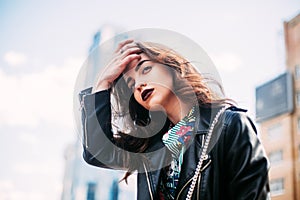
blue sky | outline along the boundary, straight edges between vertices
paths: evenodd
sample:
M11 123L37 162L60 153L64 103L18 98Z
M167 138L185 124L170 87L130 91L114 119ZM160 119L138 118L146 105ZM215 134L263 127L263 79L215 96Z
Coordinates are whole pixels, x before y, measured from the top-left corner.
M24 195L29 199L59 199L61 190L64 166L64 150L68 144L73 143L77 139L72 113L73 89L77 75L87 56L88 49L92 42L93 34L105 24L110 24L130 30L142 28L162 28L178 32L190 38L199 44L205 50L215 63L222 79L226 94L235 100L243 107L249 109L249 114L254 117L255 93L255 87L284 71L285 67L283 36L283 22L290 19L300 12L300 0L254 1L199 1L193 0L181 1L171 0L161 1L98 1L94 0L84 1L68 1L0 0L0 88L2 93L0 107L0 157L2 161L0 173L0 199L24 199Z

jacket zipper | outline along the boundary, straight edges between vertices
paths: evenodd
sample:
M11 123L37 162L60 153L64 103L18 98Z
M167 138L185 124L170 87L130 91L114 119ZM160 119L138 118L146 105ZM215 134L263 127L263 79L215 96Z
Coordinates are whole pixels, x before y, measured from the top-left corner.
M201 173L200 174L198 179L197 192L197 199L200 199L200 195L199 197L200 194L200 190L201 178ZM211 160L209 160L207 164L201 169L201 172L203 171L208 167L211 162Z
M193 177L191 179L190 178L186 184L185 182L185 184L181 189L177 196L176 200L178 200L180 196L181 193L186 186L192 181Z
M84 125L83 130L84 128L83 132L84 130L84 143L86 144L84 144L86 148L88 148L87 133L87 114L86 109L84 105L84 101L82 99L81 104L81 109L85 110L84 111Z
M199 194L200 196L200 190L201 176L201 172L198 178L197 192L197 199L199 200L200 198Z
M186 184L185 182L185 184L181 189L177 196L176 200L178 200L184 188L192 181L193 177L191 179L190 178ZM200 172L204 171L209 165L211 162L211 160L209 160L207 164L200 170ZM198 182L198 187L197 185L198 189L197 189L199 193L199 188L200 184L201 180L200 182L201 176L201 172L198 178L199 179Z
M151 200L153 200L153 196L150 184L150 180L149 179L147 170L144 162L143 161L144 170L145 168L145 173L146 175L148 188Z

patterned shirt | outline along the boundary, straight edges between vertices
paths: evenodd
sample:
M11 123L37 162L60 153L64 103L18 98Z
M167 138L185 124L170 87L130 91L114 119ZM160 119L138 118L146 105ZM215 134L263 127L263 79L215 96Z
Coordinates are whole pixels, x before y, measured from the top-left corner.
M178 182L182 164L183 160L183 154L193 133L195 122L195 116L194 112L195 108L193 107L186 116L173 127L166 133L164 135L162 139L164 144L170 151L172 155L172 159L171 164L163 169L162 178L160 185L160 199L163 200L175 199L175 193Z

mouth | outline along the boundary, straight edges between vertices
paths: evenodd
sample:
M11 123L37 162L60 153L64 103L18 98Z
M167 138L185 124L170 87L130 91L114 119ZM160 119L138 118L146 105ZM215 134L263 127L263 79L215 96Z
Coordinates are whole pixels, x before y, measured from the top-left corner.
M143 101L146 101L151 95L154 90L153 88L151 89L146 89L142 92L141 96Z

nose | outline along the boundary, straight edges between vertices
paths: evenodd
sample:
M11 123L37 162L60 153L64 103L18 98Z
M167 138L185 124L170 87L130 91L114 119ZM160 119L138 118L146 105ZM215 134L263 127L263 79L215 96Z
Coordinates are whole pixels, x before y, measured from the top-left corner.
M147 84L145 83L137 83L136 86L136 91L137 89L140 93L142 90L142 88L147 86Z

